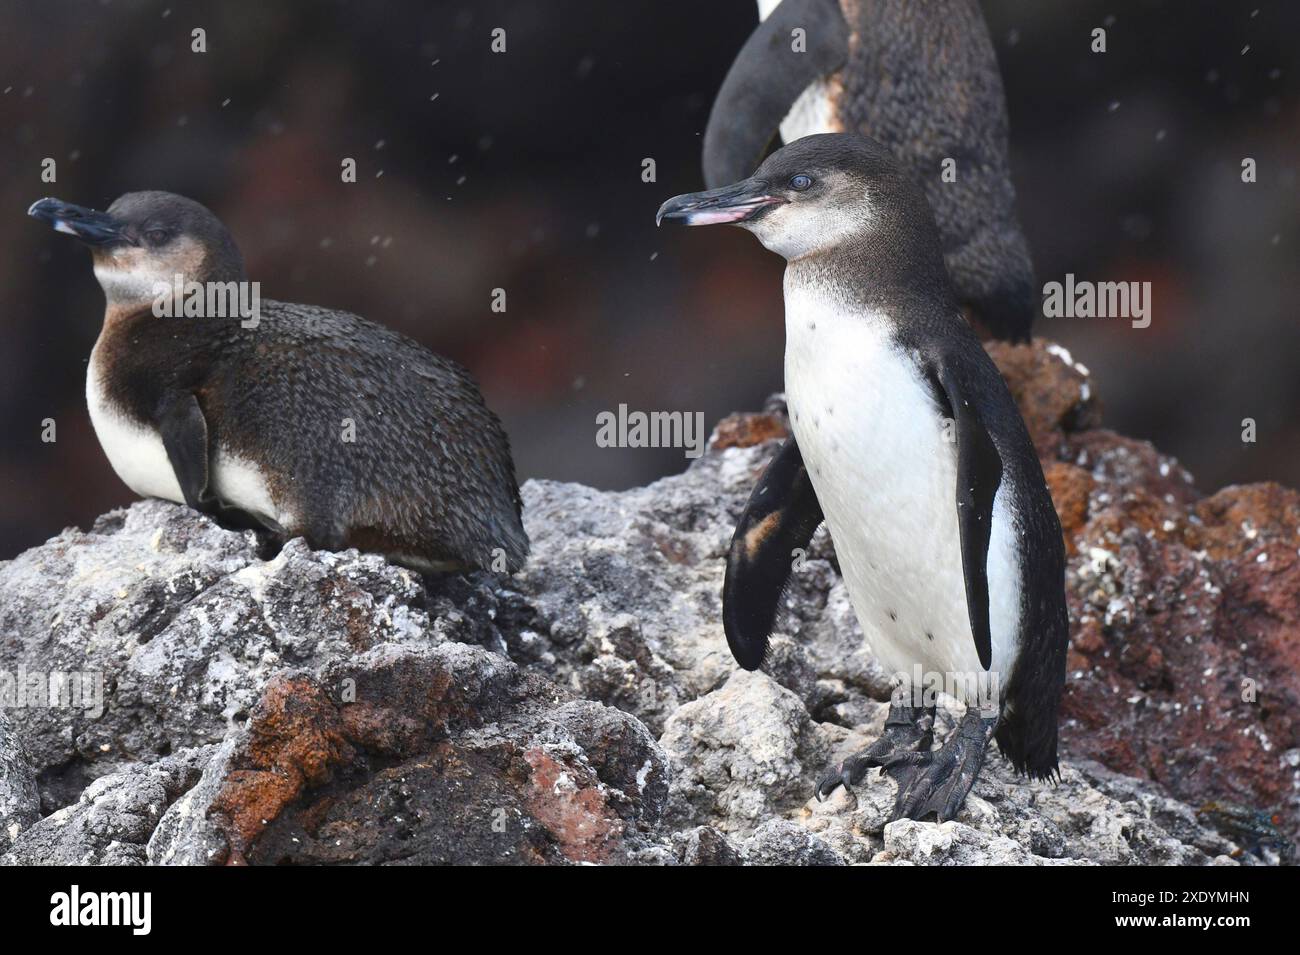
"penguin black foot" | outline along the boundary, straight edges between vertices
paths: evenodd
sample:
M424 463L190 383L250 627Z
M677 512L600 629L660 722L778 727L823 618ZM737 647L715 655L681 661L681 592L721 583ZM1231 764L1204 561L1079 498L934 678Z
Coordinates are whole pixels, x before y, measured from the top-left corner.
M842 761L823 775L816 784L815 795L819 801L826 799L840 784L849 790L864 778L868 769L875 767L888 768L928 750L933 740L934 707L912 706L896 700L891 705L882 735L868 748Z
M988 745L998 725L997 717L985 718L972 706L939 751L907 754L892 763L891 773L899 787L891 822L903 818L919 820L933 812L940 823L954 818L962 806L983 764Z

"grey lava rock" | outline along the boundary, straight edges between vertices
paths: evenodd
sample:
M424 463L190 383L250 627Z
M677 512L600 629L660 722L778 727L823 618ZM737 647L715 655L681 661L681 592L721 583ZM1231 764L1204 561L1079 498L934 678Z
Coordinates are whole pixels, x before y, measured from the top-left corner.
M12 730L4 711L0 709L0 852L8 848L22 832L32 825L40 816L40 803L35 774L19 738Z
M815 779L831 762L867 745L882 725L890 686L864 648L827 533L819 533L798 564L765 673L739 672L728 652L720 620L723 560L736 519L785 428L779 401L764 413L724 420L706 453L681 474L621 493L540 480L522 488L533 555L519 575L423 578L371 554L314 552L293 540L271 559L256 534L231 531L183 507L151 500L105 515L88 531L70 530L0 566L0 673L66 674L87 692L0 710L0 862L254 864L486 862L680 864L1198 864L1253 860L1153 783L1117 775L1092 762L1066 762L1059 786L1018 781L995 754L955 822L889 822L895 783L877 774L821 803L810 799ZM939 715L941 734L960 716L956 703Z
M823 840L795 822L780 818L769 820L759 827L744 845L745 858L751 865L789 865L838 866L846 864L844 858Z
M810 782L825 766L830 748L798 697L763 673L738 671L719 689L682 706L670 719L660 741L670 757L672 772L672 821L681 824L712 824L725 831L749 832L788 806L803 802L811 791Z
M741 852L719 831L707 826L701 826L696 828L674 833L672 837L677 862L683 865L724 866L734 866L743 865L745 860Z
M207 518L165 501L146 501L103 516L87 534L73 529L3 565L0 571L0 667L32 673L73 675L73 685L101 688L103 714L94 715L90 692L82 693L81 706L26 706L9 712L40 779L46 812L72 802L89 781L141 761L150 762L178 749L216 742L244 722L270 676L288 667L318 667L332 659L387 641L427 644L456 629L450 622L437 632L420 606L424 593L419 577L374 555L312 553L301 540L291 541L274 560L261 561L253 533L226 531Z
M137 865L145 862L145 845L170 803L195 785L215 746L186 750L151 763L140 763L126 770L101 776L90 784L75 803L50 814L25 831L6 855L0 857L0 863L11 865Z

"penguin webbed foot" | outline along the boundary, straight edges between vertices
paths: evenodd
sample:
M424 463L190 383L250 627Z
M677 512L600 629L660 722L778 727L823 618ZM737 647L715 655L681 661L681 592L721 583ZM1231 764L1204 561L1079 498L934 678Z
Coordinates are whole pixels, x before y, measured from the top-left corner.
M934 707L912 706L896 701L891 704L882 735L865 750L843 760L821 776L815 788L815 796L820 801L824 800L841 784L848 790L860 783L870 768L877 767L886 770L919 756L930 748L933 739Z
M193 509L209 517L224 529L238 531L253 530L257 538L259 559L268 560L273 558L290 536L278 523L239 508L228 506L211 494L206 493L193 505Z
M905 818L920 820L933 813L940 823L954 818L960 810L982 767L989 743L997 727L998 717L984 717L972 706L941 748L934 752L913 752L894 762L889 772L898 784L898 792L891 821Z

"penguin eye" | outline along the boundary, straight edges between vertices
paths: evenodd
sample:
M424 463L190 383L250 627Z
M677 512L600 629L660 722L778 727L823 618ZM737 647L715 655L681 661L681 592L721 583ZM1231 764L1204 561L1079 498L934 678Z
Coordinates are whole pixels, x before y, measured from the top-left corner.
M144 232L144 237L149 244L154 246L165 244L170 237L169 232L163 229L151 229Z
M804 191L811 187L813 180L807 175L800 174L793 176L789 182L789 186L796 191Z

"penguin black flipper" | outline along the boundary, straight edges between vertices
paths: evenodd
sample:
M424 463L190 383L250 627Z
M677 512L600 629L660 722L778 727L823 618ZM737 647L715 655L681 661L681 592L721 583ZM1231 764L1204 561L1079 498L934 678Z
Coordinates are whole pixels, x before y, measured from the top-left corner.
M955 502L957 510L967 605L972 633L981 665L988 671L992 661L987 563L995 497L1002 480L1002 461L974 399L973 390L967 387L957 369L947 365L941 365L937 372L936 381L955 424L957 451Z
M206 418L195 394L177 389L167 389L160 399L155 417L155 424L186 505L238 529L263 529L278 533L284 529L273 521L219 500L212 491L210 454L211 438Z
M781 447L756 484L735 531L729 551L723 593L723 621L728 643L737 662L747 670L756 670L763 662L779 603L793 568L793 550L806 547L824 516L793 435Z
M992 364L970 360L982 349L973 341L942 354L935 361L936 397L951 410L957 432L959 524L968 609L981 664L989 655L987 555L994 499L1004 477L1014 489L1017 531L1023 550L1034 559L1022 558L1019 570L1022 617L1018 634L1019 658L1033 664L1013 666L1005 685L1002 711L995 723L972 723L968 736L974 737L992 728L999 747L1017 771L1038 779L1052 779L1058 775L1058 711L1064 683L1069 624L1064 592L1065 560L1063 539L1056 511L1027 431Z
M703 174L709 189L735 182L748 176L762 159L790 108L809 85L841 68L848 58L848 28L837 0L783 0L773 13L755 29L731 66L712 107L704 137L703 150ZM792 46L792 30L805 30L806 49L797 52Z
M155 423L187 506L197 510L210 511L209 477L209 434L206 420L196 396L190 392L173 389L165 392L160 399Z

